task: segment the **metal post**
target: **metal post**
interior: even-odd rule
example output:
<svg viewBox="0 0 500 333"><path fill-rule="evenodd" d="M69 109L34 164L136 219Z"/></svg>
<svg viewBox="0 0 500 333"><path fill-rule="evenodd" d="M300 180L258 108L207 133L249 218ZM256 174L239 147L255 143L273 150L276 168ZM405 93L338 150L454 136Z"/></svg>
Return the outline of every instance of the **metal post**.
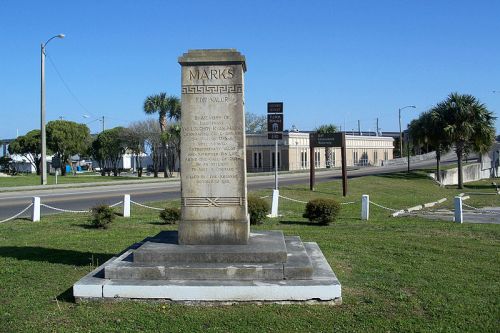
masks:
<svg viewBox="0 0 500 333"><path fill-rule="evenodd" d="M369 220L369 195L362 195L362 204L361 219L364 220Z"/></svg>
<svg viewBox="0 0 500 333"><path fill-rule="evenodd" d="M399 108L399 135L400 143L399 141L400 147L400 156L398 157L402 157L402 136L401 119L401 108Z"/></svg>
<svg viewBox="0 0 500 333"><path fill-rule="evenodd" d="M106 130L105 129L104 116L102 116L102 131Z"/></svg>
<svg viewBox="0 0 500 333"><path fill-rule="evenodd" d="M347 177L346 158L346 140L345 133L346 132L342 133L341 156L342 162L342 175L343 193L344 198L347 194Z"/></svg>
<svg viewBox="0 0 500 333"><path fill-rule="evenodd" d="M274 158L275 164L275 190L278 190L278 140L275 140L275 160Z"/></svg>
<svg viewBox="0 0 500 333"><path fill-rule="evenodd" d="M409 132L408 130L407 139L407 173L410 173L410 141Z"/></svg>
<svg viewBox="0 0 500 333"><path fill-rule="evenodd" d="M55 171L55 183L57 186L58 182L58 168L56 168Z"/></svg>
<svg viewBox="0 0 500 333"><path fill-rule="evenodd" d="M57 38L63 38L66 36L64 34L60 34L52 37L44 43L41 44L41 90L40 111L41 115L40 119L41 123L41 159L40 164L41 182L42 186L47 184L46 147L46 138L45 115L45 47L52 39Z"/></svg>
<svg viewBox="0 0 500 333"><path fill-rule="evenodd" d="M41 120L40 118L41 124L41 159L40 163L41 179L41 185L47 185L46 155L46 137L45 114L45 47L43 43L41 45L41 102L40 106Z"/></svg>
<svg viewBox="0 0 500 333"><path fill-rule="evenodd" d="M463 223L463 219L462 202L462 197L456 196L454 199L454 222L459 223Z"/></svg>

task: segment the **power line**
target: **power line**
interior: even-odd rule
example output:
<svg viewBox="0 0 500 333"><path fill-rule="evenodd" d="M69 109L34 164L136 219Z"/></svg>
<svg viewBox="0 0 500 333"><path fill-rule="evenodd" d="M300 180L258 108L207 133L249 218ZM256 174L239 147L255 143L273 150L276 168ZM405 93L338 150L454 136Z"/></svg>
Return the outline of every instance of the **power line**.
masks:
<svg viewBox="0 0 500 333"><path fill-rule="evenodd" d="M58 76L68 92L75 100L84 111L92 115L92 116L96 116L91 112L82 104L78 98L73 92L60 73L58 69L50 55L46 54L46 55L55 71Z"/></svg>

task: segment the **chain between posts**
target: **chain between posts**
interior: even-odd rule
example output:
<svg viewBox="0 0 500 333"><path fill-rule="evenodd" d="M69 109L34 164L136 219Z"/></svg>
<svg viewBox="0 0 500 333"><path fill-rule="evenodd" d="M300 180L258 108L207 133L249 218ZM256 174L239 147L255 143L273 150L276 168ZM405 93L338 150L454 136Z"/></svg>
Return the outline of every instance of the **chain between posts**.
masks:
<svg viewBox="0 0 500 333"><path fill-rule="evenodd" d="M28 206L18 213L11 217L0 221L0 223L3 223L14 219L26 212L27 210L33 206L33 203L29 204Z"/></svg>
<svg viewBox="0 0 500 333"><path fill-rule="evenodd" d="M132 200L130 200L130 202L138 206L145 208L161 211L165 210L162 208L153 207L142 204L139 203Z"/></svg>
<svg viewBox="0 0 500 333"><path fill-rule="evenodd" d="M74 213L88 213L91 211L89 210L71 210L63 209L55 207L45 204L40 204L40 206L46 207L46 208L61 212Z"/></svg>

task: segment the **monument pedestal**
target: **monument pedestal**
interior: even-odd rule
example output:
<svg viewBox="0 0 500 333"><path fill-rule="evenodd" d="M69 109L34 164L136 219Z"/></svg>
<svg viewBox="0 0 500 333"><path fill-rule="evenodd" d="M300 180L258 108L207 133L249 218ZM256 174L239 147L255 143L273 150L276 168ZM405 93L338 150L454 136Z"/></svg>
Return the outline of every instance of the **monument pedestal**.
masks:
<svg viewBox="0 0 500 333"><path fill-rule="evenodd" d="M231 220L213 220L209 221L203 220L182 220L179 224L179 243L195 245L196 244L205 245L209 244L213 245L222 244L247 244L250 232L249 227L250 224L248 219L239 221Z"/></svg>
<svg viewBox="0 0 500 333"><path fill-rule="evenodd" d="M178 245L177 231L164 232L133 245L118 256L113 258L77 282L73 287L73 293L76 300L154 299L167 301L188 303L221 302L225 303L240 302L311 302L339 304L341 300L341 286L316 243L303 243L299 237L293 236L284 237L281 231L273 231L250 233L248 245Z"/></svg>

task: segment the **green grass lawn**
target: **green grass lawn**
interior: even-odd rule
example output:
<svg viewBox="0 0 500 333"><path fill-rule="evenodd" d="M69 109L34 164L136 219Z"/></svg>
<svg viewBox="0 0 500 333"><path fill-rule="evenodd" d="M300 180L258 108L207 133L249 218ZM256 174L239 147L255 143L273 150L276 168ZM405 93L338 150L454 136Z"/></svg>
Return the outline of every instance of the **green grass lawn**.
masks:
<svg viewBox="0 0 500 333"><path fill-rule="evenodd" d="M342 199L340 181L318 184L316 193L309 192L306 186L282 187L279 192L284 196L305 201L314 197L336 197L342 202L353 201L357 203L343 206L339 220L329 226L313 226L301 217L304 205L283 200L279 204L282 217L253 228L257 230L283 230L286 235L299 235L305 241L314 241L318 243L342 284L343 302L342 306L310 305L242 305L209 307L132 301L72 303L71 286L95 266L137 241L171 227L162 225L156 212L134 207L131 219L118 218L108 230L89 229L85 215L57 215L43 218L40 224L18 219L0 225L0 331L11 332L57 331L68 332L325 332L498 332L500 315L500 225L458 224L414 218L389 218L389 212L372 206L370 221L360 221L360 195L366 193L377 203L398 209L446 197L450 200L460 190L440 188L420 173L396 174L355 178L349 181L349 196ZM477 196L471 198L477 206L499 205L499 196ZM466 191L494 191L487 184L480 182ZM258 195L269 195L268 191L259 191ZM178 200L167 205L180 205Z"/></svg>
<svg viewBox="0 0 500 333"><path fill-rule="evenodd" d="M57 176L58 184L82 183L97 182L108 182L130 180L141 180L137 177L128 177L124 176L116 177L101 176L97 174L93 173L79 174L75 176L69 174L65 176ZM27 186L40 185L40 177L35 174L24 174L22 175L13 176L7 177L0 177L0 188L5 187L23 186ZM47 175L47 183L50 185L56 184L54 175Z"/></svg>

